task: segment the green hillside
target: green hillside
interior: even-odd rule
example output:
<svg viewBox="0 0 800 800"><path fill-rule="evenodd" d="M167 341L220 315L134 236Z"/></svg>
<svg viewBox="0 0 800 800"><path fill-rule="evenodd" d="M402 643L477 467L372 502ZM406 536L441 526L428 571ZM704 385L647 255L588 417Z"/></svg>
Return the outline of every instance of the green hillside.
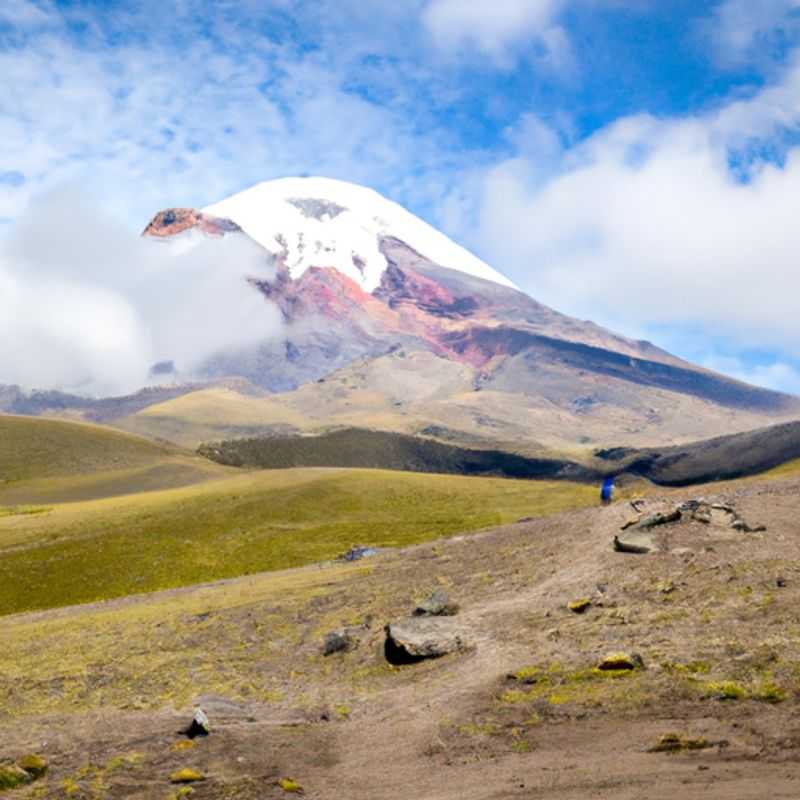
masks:
<svg viewBox="0 0 800 800"><path fill-rule="evenodd" d="M227 470L174 446L167 446L125 433L95 425L39 418L0 415L0 506L34 503L68 502L190 484L198 481L229 474Z"/></svg>
<svg viewBox="0 0 800 800"><path fill-rule="evenodd" d="M543 515L594 503L595 488L566 482L540 482L358 470L308 469L248 473L177 489L57 505L45 513L0 517L0 614L93 601L264 571L294 567L336 557L355 544L395 547L511 522L521 517Z"/></svg>

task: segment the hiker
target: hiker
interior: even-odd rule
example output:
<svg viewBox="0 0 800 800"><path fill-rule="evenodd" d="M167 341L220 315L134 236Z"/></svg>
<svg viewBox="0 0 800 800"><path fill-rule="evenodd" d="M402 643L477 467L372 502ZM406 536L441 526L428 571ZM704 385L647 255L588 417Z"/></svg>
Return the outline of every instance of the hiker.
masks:
<svg viewBox="0 0 800 800"><path fill-rule="evenodd" d="M614 487L614 479L611 477L606 477L603 482L600 496L602 505L606 506L611 503Z"/></svg>

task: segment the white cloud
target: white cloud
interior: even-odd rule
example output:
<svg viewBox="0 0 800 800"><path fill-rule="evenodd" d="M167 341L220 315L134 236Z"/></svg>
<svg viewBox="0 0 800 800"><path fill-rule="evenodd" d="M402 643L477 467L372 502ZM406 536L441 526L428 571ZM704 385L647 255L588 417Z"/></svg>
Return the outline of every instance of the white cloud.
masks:
<svg viewBox="0 0 800 800"><path fill-rule="evenodd" d="M0 373L3 382L38 388L53 388L101 394L116 394L135 390L148 382L148 370L154 363L172 359L184 377L191 377L204 361L219 352L246 347L276 335L281 329L279 313L245 280L248 275L269 281L274 275L274 268L261 249L244 237L184 240L190 247L180 253L168 243L145 239L117 224L77 190L67 187L36 203L18 223L0 251Z"/></svg>
<svg viewBox="0 0 800 800"><path fill-rule="evenodd" d="M751 365L741 358L736 356L723 356L712 353L701 361L702 365L709 369L726 374L748 383L762 386L779 391L800 395L800 372L796 366L779 361L773 361L772 363Z"/></svg>
<svg viewBox="0 0 800 800"><path fill-rule="evenodd" d="M502 62L511 63L508 51L523 42L535 42L542 48L545 56L557 65L563 65L569 62L569 44L565 32L555 21L568 0L432 0L424 10L422 16L423 24L440 47L450 50L473 47Z"/></svg>
<svg viewBox="0 0 800 800"><path fill-rule="evenodd" d="M477 228L462 227L463 236L480 254L540 300L565 311L628 331L689 328L709 338L724 338L741 348L770 347L792 354L800 335L796 298L800 295L800 227L796 222L796 201L800 193L800 148L789 147L784 164L758 158L791 132L800 130L800 66L794 66L778 84L745 101L732 102L709 114L666 120L643 115L622 119L588 139L565 150L556 173L540 170L535 153L524 149L484 173L479 207L463 211L464 219L477 219ZM734 153L752 160L747 181L739 180L729 167ZM538 122L520 126L535 142L554 143Z"/></svg>
<svg viewBox="0 0 800 800"><path fill-rule="evenodd" d="M771 37L778 33L798 30L798 21L796 13L800 6L800 0L725 0L717 9L706 27L706 32L710 32L719 59L724 63L735 66L749 60L767 60L774 55L771 51Z"/></svg>

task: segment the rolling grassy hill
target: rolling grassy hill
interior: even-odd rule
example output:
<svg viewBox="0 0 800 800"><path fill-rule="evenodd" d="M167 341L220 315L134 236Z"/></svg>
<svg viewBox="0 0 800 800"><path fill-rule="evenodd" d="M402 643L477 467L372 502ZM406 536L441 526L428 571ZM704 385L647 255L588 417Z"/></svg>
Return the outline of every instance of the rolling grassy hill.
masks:
<svg viewBox="0 0 800 800"><path fill-rule="evenodd" d="M164 445L125 433L95 425L37 418L0 415L0 506L35 503L68 502L184 485L228 474L228 470L172 445Z"/></svg>
<svg viewBox="0 0 800 800"><path fill-rule="evenodd" d="M252 436L275 430L285 431L303 428L307 421L303 414L286 407L266 394L247 394L225 387L210 387L146 407L131 415L115 419L113 424L122 429L139 435L158 438L193 448L204 441Z"/></svg>
<svg viewBox="0 0 800 800"><path fill-rule="evenodd" d="M15 416L0 416L0 476L7 481L93 473L99 471L139 467L152 464L177 452L176 448L163 446L147 440L93 425Z"/></svg>
<svg viewBox="0 0 800 800"><path fill-rule="evenodd" d="M566 482L553 483L359 470L305 470L252 472L182 488L53 506L47 513L0 517L0 614L87 602L259 572L298 566L333 558L355 544L396 547L510 522L524 516L537 516L592 504L596 501L595 488Z"/></svg>

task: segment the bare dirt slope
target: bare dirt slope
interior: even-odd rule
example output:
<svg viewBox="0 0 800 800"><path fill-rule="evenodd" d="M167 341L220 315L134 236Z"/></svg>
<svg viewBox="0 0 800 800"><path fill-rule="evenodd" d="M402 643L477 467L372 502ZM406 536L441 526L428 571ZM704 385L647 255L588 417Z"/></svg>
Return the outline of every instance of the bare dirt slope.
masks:
<svg viewBox="0 0 800 800"><path fill-rule="evenodd" d="M195 798L282 798L296 781L308 798L405 798L797 798L800 794L798 679L800 675L800 542L795 534L800 480L790 478L668 492L649 498L637 514L628 502L526 522L467 537L390 552L362 562L304 568L90 606L6 618L0 632L0 737L9 760L34 750L50 760L49 776L10 797L164 798L181 796L168 778L177 768L194 767L207 778L193 785ZM446 588L462 610L444 623L457 625L467 643L466 651L415 664L392 667L384 657L384 623L406 616L434 588ZM708 523L690 517L652 530L656 551L646 556L615 552L610 543L625 523L702 495L734 505L742 519L767 526L759 534L736 531L718 514ZM212 735L189 746L178 732L199 703L211 717ZM605 656L621 651L640 654L645 668L607 673L595 668ZM351 652L322 655L324 633L346 626L358 644ZM670 732L680 752L648 752ZM570 601L592 601L582 615L568 609Z"/></svg>

